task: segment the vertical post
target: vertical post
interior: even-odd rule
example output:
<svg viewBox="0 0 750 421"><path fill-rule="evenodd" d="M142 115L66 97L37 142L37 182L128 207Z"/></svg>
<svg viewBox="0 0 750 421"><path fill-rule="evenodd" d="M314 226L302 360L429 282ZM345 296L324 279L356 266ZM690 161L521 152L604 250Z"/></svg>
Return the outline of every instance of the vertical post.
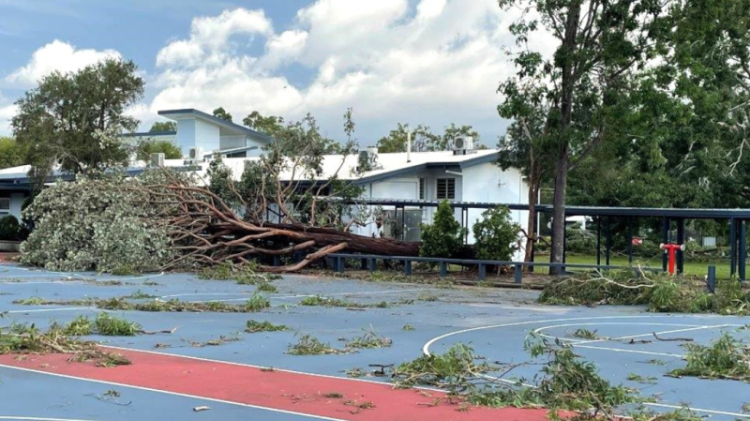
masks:
<svg viewBox="0 0 750 421"><path fill-rule="evenodd" d="M404 274L407 275L411 275L412 271L411 261L409 260L405 260L404 263Z"/></svg>
<svg viewBox="0 0 750 421"><path fill-rule="evenodd" d="M668 244L669 242L670 221L668 217L664 217L662 223L662 244ZM662 263L663 271L667 272L668 257L666 253L664 253L662 259Z"/></svg>
<svg viewBox="0 0 750 421"><path fill-rule="evenodd" d="M405 241L406 230L405 217L405 208L403 205L401 208L402 215L401 216L401 241Z"/></svg>
<svg viewBox="0 0 750 421"><path fill-rule="evenodd" d="M479 280L485 280L486 276L486 265L482 263L481 262L478 266L478 276Z"/></svg>
<svg viewBox="0 0 750 421"><path fill-rule="evenodd" d="M628 262L632 267L633 257L633 223L632 218L628 217L629 218L626 218L627 223L628 239Z"/></svg>
<svg viewBox="0 0 750 421"><path fill-rule="evenodd" d="M464 206L462 209L462 219L464 214L466 215L465 218L466 220L465 225L465 244L468 244L469 221L469 219L468 209Z"/></svg>
<svg viewBox="0 0 750 421"><path fill-rule="evenodd" d="M596 262L597 266L601 266L601 216L597 216L597 232L596 253Z"/></svg>
<svg viewBox="0 0 750 421"><path fill-rule="evenodd" d="M685 218L677 218L677 244L681 245L685 244ZM682 274L684 266L684 254L682 249L677 249L677 273Z"/></svg>
<svg viewBox="0 0 750 421"><path fill-rule="evenodd" d="M530 256L530 262L534 263L535 259L536 241L532 242L532 252ZM537 230L539 229L538 224L539 223L538 212L535 212L534 215L529 216L535 218L535 226ZM535 272L534 271L534 266L532 265L528 267L528 271L531 273ZM528 234L535 237L536 239L538 236L536 232L534 233L530 233Z"/></svg>
<svg viewBox="0 0 750 421"><path fill-rule="evenodd" d="M606 237L605 240L605 250L606 266L610 266L610 254L612 245L611 230L611 217L607 215L606 219L605 232Z"/></svg>
<svg viewBox="0 0 750 421"><path fill-rule="evenodd" d="M441 261L439 265L440 267L440 277L446 277L448 272L447 270L447 266L446 262L442 261Z"/></svg>
<svg viewBox="0 0 750 421"><path fill-rule="evenodd" d="M360 266L361 270L367 270L368 268L368 259L364 258L361 258L361 261Z"/></svg>
<svg viewBox="0 0 750 421"><path fill-rule="evenodd" d="M707 288L710 293L715 293L716 279L716 267L712 265L710 265L709 267L708 265L707 284Z"/></svg>
<svg viewBox="0 0 750 421"><path fill-rule="evenodd" d="M736 272L736 264L737 246L736 223L735 219L733 217L730 221L730 276L734 276Z"/></svg>
<svg viewBox="0 0 750 421"><path fill-rule="evenodd" d="M280 266L280 257L277 255L276 254L273 258L273 266L276 267Z"/></svg>
<svg viewBox="0 0 750 421"><path fill-rule="evenodd" d="M745 220L738 221L740 227L739 238L738 265L738 277L740 282L745 281L746 277L746 265L747 243L747 226Z"/></svg>
<svg viewBox="0 0 750 421"><path fill-rule="evenodd" d="M368 268L370 272L374 272L376 269L376 262L375 258L369 258L368 261Z"/></svg>
<svg viewBox="0 0 750 421"><path fill-rule="evenodd" d="M514 265L514 281L517 285L522 283L522 265L518 263Z"/></svg>
<svg viewBox="0 0 750 421"><path fill-rule="evenodd" d="M344 270L344 261L342 257L335 257L334 260L334 271L337 272L343 272Z"/></svg>

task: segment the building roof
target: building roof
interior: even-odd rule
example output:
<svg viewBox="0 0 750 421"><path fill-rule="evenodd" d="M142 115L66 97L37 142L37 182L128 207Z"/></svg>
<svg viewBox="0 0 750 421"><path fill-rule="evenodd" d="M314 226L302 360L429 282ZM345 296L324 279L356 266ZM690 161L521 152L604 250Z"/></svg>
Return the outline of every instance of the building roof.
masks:
<svg viewBox="0 0 750 421"><path fill-rule="evenodd" d="M219 126L222 135L243 135L251 137L261 142L270 143L273 139L267 135L248 128L195 109L175 109L173 110L163 110L158 112L158 114L173 120L178 121L182 119L192 118L209 122Z"/></svg>
<svg viewBox="0 0 750 421"><path fill-rule="evenodd" d="M381 153L377 155L376 168L363 173L358 173L359 156L355 154L351 155L324 155L322 162L322 172L318 174L301 173L292 169L291 158L289 168L280 176L283 181L305 181L326 180L338 173L338 179L367 183L375 182L397 177L405 176L428 169L449 169L458 170L480 164L495 161L497 157L497 150L479 150L474 153L466 155L454 155L452 151L422 152L412 152L411 162L407 162L407 153ZM12 185L26 185L30 182L27 174L32 166L27 165L0 170L0 187ZM227 158L222 161L232 170L233 179L240 180L246 162L257 162L261 159L255 156L246 158ZM207 171L210 161L195 163L196 173L200 178L207 179ZM163 162L166 167L176 168L185 167L185 159L168 159ZM129 173L136 174L147 167L147 162L139 161L125 170ZM55 170L48 180L53 181L58 178L72 179L72 175ZM237 148L236 151L245 150L250 148Z"/></svg>

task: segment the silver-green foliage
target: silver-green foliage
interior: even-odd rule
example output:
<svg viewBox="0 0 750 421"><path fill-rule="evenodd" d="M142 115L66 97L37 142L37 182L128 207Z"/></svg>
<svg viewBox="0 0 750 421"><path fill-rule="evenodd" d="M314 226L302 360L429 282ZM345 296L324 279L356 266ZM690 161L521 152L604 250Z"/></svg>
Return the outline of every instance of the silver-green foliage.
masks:
<svg viewBox="0 0 750 421"><path fill-rule="evenodd" d="M129 188L142 181L115 177L94 180L82 178L74 182L59 182L44 190L24 212L24 217L34 221L34 231L22 245L21 263L43 267L50 270L69 271L95 270L102 272L121 271L136 272L152 270L163 265L170 256L170 243L165 230L156 226L153 207L147 205L148 199L144 190Z"/></svg>

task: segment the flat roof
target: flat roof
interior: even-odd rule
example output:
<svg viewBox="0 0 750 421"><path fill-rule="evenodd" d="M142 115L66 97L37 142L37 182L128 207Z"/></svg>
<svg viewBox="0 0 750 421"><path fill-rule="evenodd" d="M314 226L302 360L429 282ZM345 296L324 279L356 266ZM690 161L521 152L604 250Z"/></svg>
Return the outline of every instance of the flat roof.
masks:
<svg viewBox="0 0 750 421"><path fill-rule="evenodd" d="M193 109L176 109L172 110L162 110L157 113L173 120L178 120L188 118L197 118L203 120L208 121L233 134L244 135L252 137L263 142L270 143L273 139L269 136L265 134L223 119L214 116L199 110Z"/></svg>

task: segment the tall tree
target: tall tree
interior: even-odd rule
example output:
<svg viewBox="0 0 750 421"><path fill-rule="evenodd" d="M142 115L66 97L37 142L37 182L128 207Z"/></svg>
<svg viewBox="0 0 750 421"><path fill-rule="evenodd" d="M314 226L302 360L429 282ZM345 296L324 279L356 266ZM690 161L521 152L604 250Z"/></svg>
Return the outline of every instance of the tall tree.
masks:
<svg viewBox="0 0 750 421"><path fill-rule="evenodd" d="M282 117L274 116L263 116L258 111L254 111L243 119L243 124L252 129L266 134L273 137L277 133L284 129L284 120Z"/></svg>
<svg viewBox="0 0 750 421"><path fill-rule="evenodd" d="M561 263L564 252L565 216L568 173L588 154L597 147L617 116L611 113L627 90L630 81L656 52L650 37L663 31L663 15L668 11L660 2L651 0L499 0L499 6L506 10L519 6L526 13L509 28L524 49L514 60L519 70L516 76L505 81L500 89L504 90L515 85L518 95L528 95L523 86L534 80L534 86L544 86L551 110L550 138L554 145L554 183L553 242L551 252L551 263ZM539 52L530 50L527 40L541 26L557 40L558 46L551 61L547 61ZM553 268L550 273L559 273L559 269Z"/></svg>
<svg viewBox="0 0 750 421"><path fill-rule="evenodd" d="M173 121L166 122L154 122L149 131L150 133L159 132L168 132L177 130L177 123Z"/></svg>
<svg viewBox="0 0 750 421"><path fill-rule="evenodd" d="M136 153L139 160L147 161L150 157L151 154L158 153L165 153L165 159L180 159L183 157L181 149L173 143L167 140L148 139L141 142L136 146Z"/></svg>
<svg viewBox="0 0 750 421"><path fill-rule="evenodd" d="M33 167L32 174L39 181L45 179L57 163L63 171L78 173L92 173L127 162L128 152L116 136L136 129L138 120L126 114L125 109L136 102L143 94L144 82L136 73L136 65L131 61L110 59L87 67L75 73L63 74L56 72L44 77L36 88L26 92L23 98L17 100L18 112L12 119L12 128L17 141L29 148L29 162Z"/></svg>
<svg viewBox="0 0 750 421"><path fill-rule="evenodd" d="M453 139L460 136L472 136L475 140L475 145L478 146L479 133L469 125L464 125L458 126L454 123L451 124L445 128L444 135L434 134L429 127L421 124L411 129L412 137L412 150L416 152L435 151L449 150ZM377 146L380 152L385 153L402 152L406 152L407 133L410 129L409 124L398 123L397 128L393 130L386 136L377 141Z"/></svg>
<svg viewBox="0 0 750 421"><path fill-rule="evenodd" d="M233 118L231 114L226 111L223 107L220 107L213 110L213 116L227 121L232 122Z"/></svg>
<svg viewBox="0 0 750 421"><path fill-rule="evenodd" d="M533 95L534 90L528 86L526 90L526 95L520 95L515 91L516 85L508 85L504 94L515 101L507 101L497 109L502 117L515 119L508 128L506 134L498 140L498 165L504 170L511 168L519 168L527 179L529 186L528 197L529 215L526 230L525 261L532 261L535 247L537 226L536 213L536 206L542 184L552 178L552 168L547 164L553 156L549 139L552 120L550 113L550 106L545 100L543 88L535 90L537 95Z"/></svg>
<svg viewBox="0 0 750 421"><path fill-rule="evenodd" d="M0 136L0 169L18 166L26 164L26 160L27 152L25 146L14 140L13 138Z"/></svg>

